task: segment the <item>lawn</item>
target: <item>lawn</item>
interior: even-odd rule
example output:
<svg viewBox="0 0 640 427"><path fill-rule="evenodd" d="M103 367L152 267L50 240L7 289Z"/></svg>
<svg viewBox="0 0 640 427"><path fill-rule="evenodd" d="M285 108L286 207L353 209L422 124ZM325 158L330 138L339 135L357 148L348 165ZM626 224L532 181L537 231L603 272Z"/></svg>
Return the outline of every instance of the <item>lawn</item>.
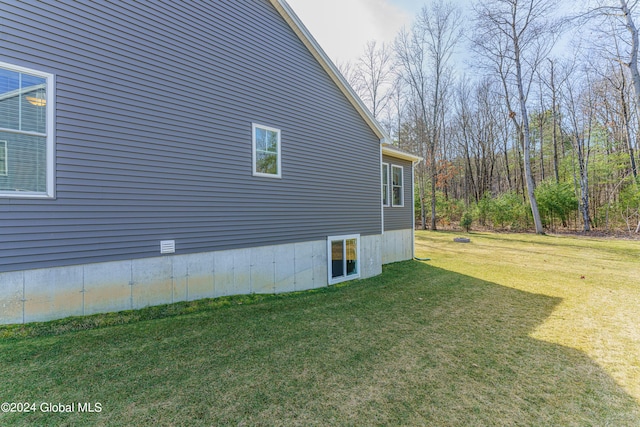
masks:
<svg viewBox="0 0 640 427"><path fill-rule="evenodd" d="M471 243L453 243L453 233L418 232L415 254L432 259L426 262L411 261L386 266L381 276L312 292L278 296L210 301L139 313L0 330L0 392L0 402L34 402L38 409L31 413L0 413L0 425L319 425L550 426L640 426L640 242L529 235L471 234ZM42 403L76 404L74 413L44 413L39 409ZM78 413L78 402L100 403L100 412ZM119 322L126 324L81 330L89 325ZM135 316L153 319L131 321Z"/></svg>

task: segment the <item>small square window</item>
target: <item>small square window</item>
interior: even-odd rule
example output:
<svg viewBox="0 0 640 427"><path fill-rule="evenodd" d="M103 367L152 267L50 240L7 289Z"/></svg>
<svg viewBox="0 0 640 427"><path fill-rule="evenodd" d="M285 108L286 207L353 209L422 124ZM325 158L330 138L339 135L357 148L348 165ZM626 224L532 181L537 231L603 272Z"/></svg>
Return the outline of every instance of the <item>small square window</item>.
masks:
<svg viewBox="0 0 640 427"><path fill-rule="evenodd" d="M253 175L280 178L281 176L281 133L279 129L272 128L260 125L253 124Z"/></svg>

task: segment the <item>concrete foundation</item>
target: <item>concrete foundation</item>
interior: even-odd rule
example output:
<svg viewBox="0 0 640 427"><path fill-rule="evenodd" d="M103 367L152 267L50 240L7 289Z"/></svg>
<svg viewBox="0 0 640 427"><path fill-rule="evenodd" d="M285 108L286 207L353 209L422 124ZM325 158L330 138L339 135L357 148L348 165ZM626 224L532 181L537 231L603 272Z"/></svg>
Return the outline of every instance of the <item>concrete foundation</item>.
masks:
<svg viewBox="0 0 640 427"><path fill-rule="evenodd" d="M25 323L51 320L71 316L76 316L141 308L154 305L231 295L258 293L279 293L312 289L328 285L327 240L184 255L167 255L150 258L15 272L0 273L0 324ZM384 259L383 235L360 237L361 279L381 274ZM395 245L400 244L396 239L389 239ZM393 253L399 252L394 246Z"/></svg>
<svg viewBox="0 0 640 427"><path fill-rule="evenodd" d="M413 229L406 229L404 230L397 230L385 231L382 237L382 242L381 246L382 250L382 264L385 264L413 259Z"/></svg>

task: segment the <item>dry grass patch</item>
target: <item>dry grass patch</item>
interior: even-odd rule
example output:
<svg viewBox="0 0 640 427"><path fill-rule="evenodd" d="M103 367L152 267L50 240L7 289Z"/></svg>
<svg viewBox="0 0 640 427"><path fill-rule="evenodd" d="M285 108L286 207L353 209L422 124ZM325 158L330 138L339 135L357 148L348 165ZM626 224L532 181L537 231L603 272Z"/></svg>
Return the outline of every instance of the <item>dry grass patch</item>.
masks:
<svg viewBox="0 0 640 427"><path fill-rule="evenodd" d="M487 280L500 285L561 299L560 303L543 323L530 333L532 337L583 351L604 368L640 403L640 308L640 242L634 241L561 236L539 236L524 234L508 234L474 233L470 235L472 242L467 245L454 244L452 239L459 234L443 233L418 233L417 250L419 254L430 254L433 258L432 265Z"/></svg>

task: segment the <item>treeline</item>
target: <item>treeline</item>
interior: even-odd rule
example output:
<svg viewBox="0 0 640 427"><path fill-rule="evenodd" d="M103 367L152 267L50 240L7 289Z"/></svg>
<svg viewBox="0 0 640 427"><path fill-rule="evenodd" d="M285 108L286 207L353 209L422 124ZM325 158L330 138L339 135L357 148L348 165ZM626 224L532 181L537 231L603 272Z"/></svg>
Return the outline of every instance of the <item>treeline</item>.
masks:
<svg viewBox="0 0 640 427"><path fill-rule="evenodd" d="M476 226L518 230L595 229L640 232L639 125L640 75L637 68L638 36L634 21L635 10L624 1L600 1L564 16L558 16L558 1L536 0L524 4L517 0L493 0L478 2L472 10L462 11L455 4L437 1L424 6L410 29L403 29L393 45L368 44L360 61L340 68L376 118L387 128L395 144L424 158L415 168L417 223L424 228L451 226L467 228ZM460 51L470 52L463 58L475 74L464 73L460 61Z"/></svg>

